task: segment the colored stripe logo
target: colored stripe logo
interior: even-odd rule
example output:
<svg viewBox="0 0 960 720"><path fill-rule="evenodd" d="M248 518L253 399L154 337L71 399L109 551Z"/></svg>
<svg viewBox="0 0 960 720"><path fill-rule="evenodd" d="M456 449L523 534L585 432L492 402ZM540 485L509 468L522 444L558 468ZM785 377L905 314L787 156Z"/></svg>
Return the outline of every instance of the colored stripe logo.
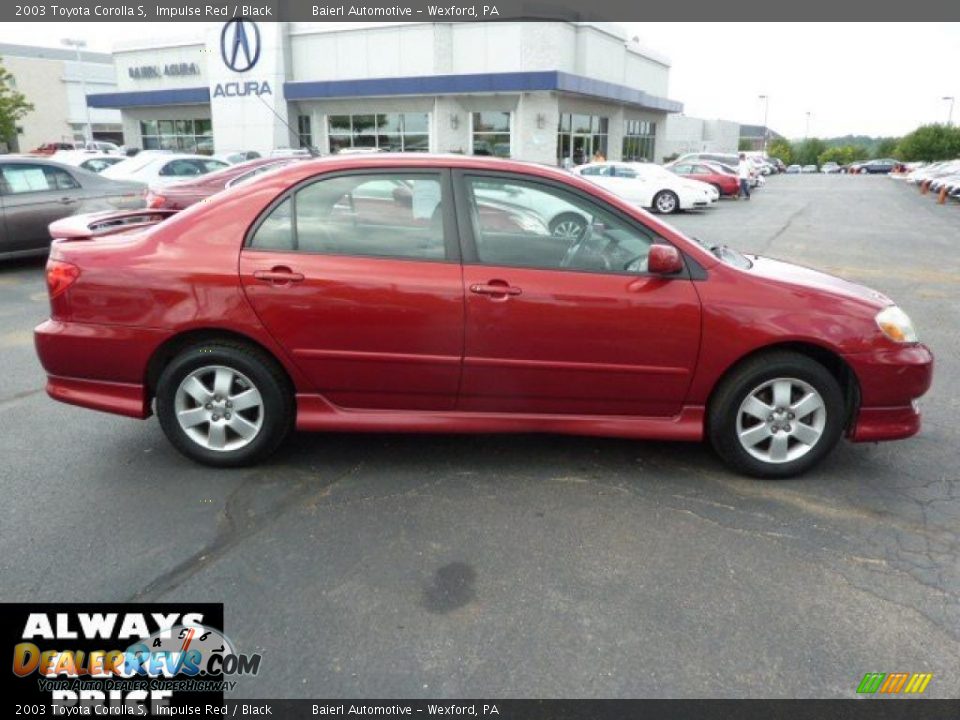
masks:
<svg viewBox="0 0 960 720"><path fill-rule="evenodd" d="M904 673L866 673L860 683L856 691L859 694L873 694L877 693L884 694L918 694L923 693L933 677L933 673Z"/></svg>

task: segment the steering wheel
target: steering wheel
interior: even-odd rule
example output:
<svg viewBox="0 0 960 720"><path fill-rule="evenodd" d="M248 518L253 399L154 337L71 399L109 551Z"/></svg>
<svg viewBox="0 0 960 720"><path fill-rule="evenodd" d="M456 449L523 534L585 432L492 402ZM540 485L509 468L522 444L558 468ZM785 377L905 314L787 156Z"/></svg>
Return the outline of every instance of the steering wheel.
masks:
<svg viewBox="0 0 960 720"><path fill-rule="evenodd" d="M624 263L623 270L642 273L647 271L648 263L649 253L645 253L634 257Z"/></svg>

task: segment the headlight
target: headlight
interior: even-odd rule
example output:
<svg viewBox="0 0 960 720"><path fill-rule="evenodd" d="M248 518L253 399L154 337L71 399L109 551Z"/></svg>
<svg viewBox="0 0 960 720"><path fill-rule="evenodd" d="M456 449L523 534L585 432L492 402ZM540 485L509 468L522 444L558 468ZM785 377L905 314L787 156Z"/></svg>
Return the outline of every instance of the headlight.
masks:
<svg viewBox="0 0 960 720"><path fill-rule="evenodd" d="M895 342L902 343L917 342L917 335L911 320L905 312L895 305L884 308L875 317L877 325L886 336Z"/></svg>

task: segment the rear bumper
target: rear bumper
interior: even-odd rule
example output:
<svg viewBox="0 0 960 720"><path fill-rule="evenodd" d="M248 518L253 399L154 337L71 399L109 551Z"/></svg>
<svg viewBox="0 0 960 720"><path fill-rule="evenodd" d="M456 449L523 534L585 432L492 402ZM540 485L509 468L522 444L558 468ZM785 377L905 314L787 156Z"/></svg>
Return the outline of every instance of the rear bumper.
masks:
<svg viewBox="0 0 960 720"><path fill-rule="evenodd" d="M168 335L161 330L47 320L34 330L36 352L48 376L47 393L51 398L71 404L132 417L145 418L151 414L149 399L145 384L146 370L150 357Z"/></svg>
<svg viewBox="0 0 960 720"><path fill-rule="evenodd" d="M860 409L850 431L850 439L859 442L902 439L916 434L921 428L921 414L915 401L930 388L932 382L934 359L932 354L926 346L919 344L904 347L845 356L857 377L860 387Z"/></svg>

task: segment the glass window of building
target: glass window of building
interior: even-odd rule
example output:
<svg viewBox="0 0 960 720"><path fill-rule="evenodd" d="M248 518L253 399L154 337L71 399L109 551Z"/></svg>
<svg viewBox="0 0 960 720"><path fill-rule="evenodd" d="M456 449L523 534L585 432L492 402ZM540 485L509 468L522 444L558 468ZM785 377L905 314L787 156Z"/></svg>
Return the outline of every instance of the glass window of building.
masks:
<svg viewBox="0 0 960 720"><path fill-rule="evenodd" d="M346 148L374 148L394 152L427 152L429 148L429 118L427 113L405 113L381 113L334 115L328 115L328 128L330 152L334 153Z"/></svg>
<svg viewBox="0 0 960 720"><path fill-rule="evenodd" d="M214 149L212 129L212 121L208 119L177 119L172 120L151 120L141 121L140 125L142 149L158 149L206 154L212 154Z"/></svg>
<svg viewBox="0 0 960 720"><path fill-rule="evenodd" d="M511 157L511 113L499 111L483 111L472 113L472 154L486 156Z"/></svg>
<svg viewBox="0 0 960 720"><path fill-rule="evenodd" d="M622 158L625 161L654 161L656 127L656 123L651 121L630 120L625 123Z"/></svg>
<svg viewBox="0 0 960 720"><path fill-rule="evenodd" d="M582 114L560 114L558 126L558 165L563 166L581 165L596 159L607 159L608 149L609 119L605 117Z"/></svg>
<svg viewBox="0 0 960 720"><path fill-rule="evenodd" d="M311 117L308 115L298 115L297 121L298 125L298 131L299 147L304 148L312 147L313 143L311 128Z"/></svg>

